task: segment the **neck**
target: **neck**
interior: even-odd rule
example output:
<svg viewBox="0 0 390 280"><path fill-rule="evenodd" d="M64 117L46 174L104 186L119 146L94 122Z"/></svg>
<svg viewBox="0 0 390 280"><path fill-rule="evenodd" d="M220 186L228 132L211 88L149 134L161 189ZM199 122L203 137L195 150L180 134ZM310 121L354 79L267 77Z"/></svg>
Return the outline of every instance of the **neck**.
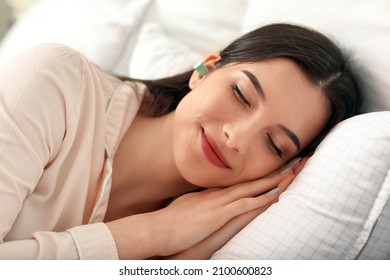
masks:
<svg viewBox="0 0 390 280"><path fill-rule="evenodd" d="M125 135L121 142L114 158L112 185L110 200L110 204L120 205L122 209L141 202L163 201L180 195L198 188L188 183L181 175L176 166L173 155L173 128L174 112L157 118L152 118L137 116Z"/></svg>

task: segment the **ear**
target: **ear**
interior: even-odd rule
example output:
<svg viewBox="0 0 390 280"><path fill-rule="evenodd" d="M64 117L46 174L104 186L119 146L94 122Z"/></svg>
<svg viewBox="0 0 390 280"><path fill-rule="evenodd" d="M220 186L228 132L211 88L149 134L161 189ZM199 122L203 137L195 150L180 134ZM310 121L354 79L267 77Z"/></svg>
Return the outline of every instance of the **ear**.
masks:
<svg viewBox="0 0 390 280"><path fill-rule="evenodd" d="M209 54L204 60L203 62L208 70L210 72L209 73L216 68L216 65L215 65L218 60L220 60L220 55L217 53L212 53L214 54ZM208 75L202 76L196 71L194 71L189 81L189 86L191 90L197 87L200 83L204 77Z"/></svg>

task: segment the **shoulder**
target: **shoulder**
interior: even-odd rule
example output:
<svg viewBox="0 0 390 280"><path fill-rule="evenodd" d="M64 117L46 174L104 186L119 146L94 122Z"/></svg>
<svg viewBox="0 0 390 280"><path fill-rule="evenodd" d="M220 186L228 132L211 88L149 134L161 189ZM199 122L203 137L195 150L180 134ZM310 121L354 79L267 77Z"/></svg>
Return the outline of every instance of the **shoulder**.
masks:
<svg viewBox="0 0 390 280"><path fill-rule="evenodd" d="M49 43L41 44L27 49L23 51L17 55L5 64L2 68L7 70L10 68L19 67L19 71L33 70L34 73L39 72L43 68L54 65L60 65L63 67L70 65L75 66L80 65L80 61L83 58L81 54L75 50L67 46L59 44Z"/></svg>
<svg viewBox="0 0 390 280"><path fill-rule="evenodd" d="M83 78L83 65L89 62L77 51L67 46L56 44L42 44L37 46L27 49L16 56L0 67L0 85L2 100L2 106L5 106L10 113L14 112L16 108L23 108L30 105L26 104L33 100L36 108L40 107L45 108L53 105L57 107L70 106L74 107L80 94L82 88Z"/></svg>
<svg viewBox="0 0 390 280"><path fill-rule="evenodd" d="M87 61L79 52L65 45L53 44L43 44L26 51L26 55L31 56L33 72L39 77L45 79L53 80L57 82L66 81L68 85L75 84L77 84L81 76L83 61ZM68 80L72 78L72 82Z"/></svg>
<svg viewBox="0 0 390 280"><path fill-rule="evenodd" d="M37 79L53 79L60 82L63 79L69 78L70 74L75 80L79 79L83 63L89 63L83 55L77 51L67 46L59 44L47 43L48 44L43 44L27 49L19 54L6 65L6 72L9 72L10 69L17 68L21 76L16 78Z"/></svg>
<svg viewBox="0 0 390 280"><path fill-rule="evenodd" d="M77 51L68 46L64 45L51 43L44 44L38 45L32 48L25 51L27 55L31 55L35 63L34 64L35 68L38 68L51 62L58 60L64 60L68 61L69 59L73 59L78 62L81 59L82 55Z"/></svg>
<svg viewBox="0 0 390 280"><path fill-rule="evenodd" d="M48 80L55 81L60 81L72 75L77 80L80 74L83 59L81 54L75 50L67 46L56 44L42 44L25 50L1 66L0 71L0 82L1 86L8 85L10 81L18 81L18 84L23 85L31 84L31 81L36 80L43 82ZM23 87L18 89L22 91Z"/></svg>

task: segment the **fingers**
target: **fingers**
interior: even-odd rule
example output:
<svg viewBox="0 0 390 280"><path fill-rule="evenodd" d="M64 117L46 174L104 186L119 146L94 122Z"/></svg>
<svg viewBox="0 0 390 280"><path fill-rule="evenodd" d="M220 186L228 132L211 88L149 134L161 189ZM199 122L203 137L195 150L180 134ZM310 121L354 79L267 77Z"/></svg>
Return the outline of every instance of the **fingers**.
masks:
<svg viewBox="0 0 390 280"><path fill-rule="evenodd" d="M252 221L258 216L267 210L272 204L273 203L269 204L269 205L255 209L256 210L249 211L234 218L228 222L225 226L230 227L234 227L236 230L235 234L236 233L247 225Z"/></svg>
<svg viewBox="0 0 390 280"><path fill-rule="evenodd" d="M303 169L309 157L304 157L304 158L291 161L288 165L277 174L254 181L242 183L223 190L224 194L221 196L223 200L222 204L226 205L226 212L228 220L247 212L262 208L266 209L275 202L278 201L279 195L284 192L293 181L298 173Z"/></svg>
<svg viewBox="0 0 390 280"><path fill-rule="evenodd" d="M282 168L273 174L254 181L242 183L232 187L226 189L224 192L228 194L225 197L225 204L235 200L239 199L243 197L252 197L257 196L270 190L277 186L284 178L289 177L290 179L285 182L291 183L294 177L290 178L289 174L293 174L297 175L304 167L309 158L310 157L298 158L292 160ZM283 186L287 186L284 183ZM284 192L285 188L282 189Z"/></svg>
<svg viewBox="0 0 390 280"><path fill-rule="evenodd" d="M257 196L245 197L236 200L227 205L226 208L227 213L229 213L229 219L247 212L253 211L257 209L263 209L264 211L271 205L278 200L280 194L286 190L295 177L295 176L292 172L289 173L269 191Z"/></svg>
<svg viewBox="0 0 390 280"><path fill-rule="evenodd" d="M303 169L306 163L309 159L311 157L304 157L293 169L294 169L294 173L297 174Z"/></svg>
<svg viewBox="0 0 390 280"><path fill-rule="evenodd" d="M286 190L291 183L292 183L296 176L296 174L292 173L291 173L284 177L283 180L279 183L278 188L278 193L279 195Z"/></svg>
<svg viewBox="0 0 390 280"><path fill-rule="evenodd" d="M279 195L279 191L272 193L272 195L264 194L257 197L242 198L236 201L235 201L224 207L225 214L227 215L226 217L227 221L244 214L250 212L257 210L257 211L264 212L270 206L277 201Z"/></svg>
<svg viewBox="0 0 390 280"><path fill-rule="evenodd" d="M290 169L290 171L284 174L277 174L271 177L264 178L253 181L241 183L232 187L225 189L226 194L224 196L224 203L227 204L237 200L241 198L248 197L254 197L267 192L279 185L280 182L286 177L294 173Z"/></svg>
<svg viewBox="0 0 390 280"><path fill-rule="evenodd" d="M302 158L298 157L299 158L294 158L288 162L283 166L279 169L278 169L263 177L261 178L265 178L272 177L278 174L284 174L288 173L291 169L295 169L297 165L301 162Z"/></svg>
<svg viewBox="0 0 390 280"><path fill-rule="evenodd" d="M291 171L283 176L285 177L278 176L276 181L272 181L270 177L267 183L271 182L276 184L267 186L272 186L270 191L261 194L255 197L253 196L248 196L240 198L232 202L226 206L226 210L229 217L228 219L230 219L247 212L253 211L257 209L263 209L262 212L266 210L270 206L274 203L278 201L280 194L284 192L292 182L296 175ZM260 181L265 180L264 179L257 181L258 185ZM256 182L251 182L251 184L256 184Z"/></svg>

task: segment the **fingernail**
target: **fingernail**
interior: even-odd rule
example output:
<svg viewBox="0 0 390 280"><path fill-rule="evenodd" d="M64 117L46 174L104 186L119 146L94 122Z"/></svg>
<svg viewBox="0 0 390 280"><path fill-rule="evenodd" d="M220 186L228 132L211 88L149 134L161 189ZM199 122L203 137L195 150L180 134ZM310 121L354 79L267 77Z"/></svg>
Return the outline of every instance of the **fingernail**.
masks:
<svg viewBox="0 0 390 280"><path fill-rule="evenodd" d="M266 195L270 197L275 195L279 190L279 188L277 187L274 188L265 193Z"/></svg>
<svg viewBox="0 0 390 280"><path fill-rule="evenodd" d="M292 160L284 167L283 167L279 173L281 174L285 174L295 167L302 159L302 157L297 157L299 158L296 158Z"/></svg>

